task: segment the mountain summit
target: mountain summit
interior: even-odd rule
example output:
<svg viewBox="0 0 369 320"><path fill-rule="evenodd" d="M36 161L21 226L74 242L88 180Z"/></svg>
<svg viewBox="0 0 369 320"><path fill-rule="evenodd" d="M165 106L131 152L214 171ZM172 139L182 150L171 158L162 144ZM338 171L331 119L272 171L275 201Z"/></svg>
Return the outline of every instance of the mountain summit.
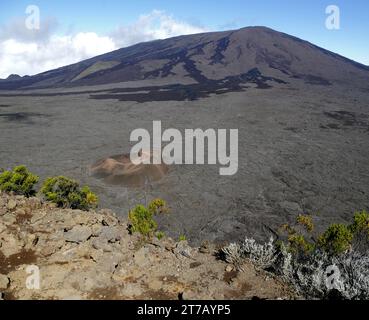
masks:
<svg viewBox="0 0 369 320"><path fill-rule="evenodd" d="M243 76L250 77L250 71L253 78L262 77L266 80L278 80L287 83L295 81L302 81L306 83L320 85L329 85L333 83L351 84L359 86L369 80L369 67L353 61L292 36L264 27L249 27L238 30L189 35L137 44L130 47L124 48L74 64L26 78L13 78L0 82L0 89L43 88L106 84L130 81L165 79L165 83L204 83L223 80Z"/></svg>

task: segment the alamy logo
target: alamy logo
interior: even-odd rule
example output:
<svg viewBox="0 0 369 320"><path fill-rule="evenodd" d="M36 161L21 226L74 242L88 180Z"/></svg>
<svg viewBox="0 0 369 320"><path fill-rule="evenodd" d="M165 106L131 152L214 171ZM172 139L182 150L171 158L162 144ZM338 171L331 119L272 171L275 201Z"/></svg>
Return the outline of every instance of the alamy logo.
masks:
<svg viewBox="0 0 369 320"><path fill-rule="evenodd" d="M326 269L325 276L325 283L328 290L332 290L334 289L339 290L343 289L340 287L342 286L341 279L341 274L339 268L335 265L331 265Z"/></svg>
<svg viewBox="0 0 369 320"><path fill-rule="evenodd" d="M28 5L26 9L26 14L28 15L25 21L25 25L27 29L32 30L39 30L40 28L40 10L38 6L34 5Z"/></svg>
<svg viewBox="0 0 369 320"><path fill-rule="evenodd" d="M227 129L209 129L205 130L199 129L184 129L184 135L177 129L168 129L162 132L162 128L161 121L153 121L153 133L152 142L149 131L145 129L136 129L130 134L130 142L138 142L131 150L130 157L132 163L136 165L143 164L160 164L164 163L168 165L178 164L217 165L224 166L219 169L219 174L223 176L228 176L235 175L238 170L238 129L229 129L229 141L227 138ZM206 149L207 151L207 160L206 157ZM163 143L166 144L163 148Z"/></svg>
<svg viewBox="0 0 369 320"><path fill-rule="evenodd" d="M27 266L26 271L27 274L29 274L26 279L26 288L30 290L39 290L40 288L40 272L39 267L34 265L29 265L31 266Z"/></svg>
<svg viewBox="0 0 369 320"><path fill-rule="evenodd" d="M340 28L340 8L337 6L335 5L331 5L326 8L326 14L329 15L326 19L326 28L329 30L339 30Z"/></svg>

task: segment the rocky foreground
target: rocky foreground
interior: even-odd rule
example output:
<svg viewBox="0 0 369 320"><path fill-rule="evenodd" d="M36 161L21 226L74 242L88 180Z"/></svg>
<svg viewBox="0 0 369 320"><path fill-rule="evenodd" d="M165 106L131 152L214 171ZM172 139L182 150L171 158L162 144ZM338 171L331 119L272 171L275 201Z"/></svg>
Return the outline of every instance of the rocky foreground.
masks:
<svg viewBox="0 0 369 320"><path fill-rule="evenodd" d="M43 202L37 198L30 198L0 193L0 298L5 300L10 299L145 299L249 299L257 297L263 299L293 299L293 294L287 286L269 274L257 270L251 263L244 266L243 272L239 272L230 265L216 258L216 246L204 243L199 249L191 247L184 241L177 243L169 238L147 242L142 241L138 235L130 235L127 230L127 222L121 221L109 210L92 211L88 212L57 208L52 204ZM40 285L39 289L29 288L29 277L33 275L27 267L34 266L39 267Z"/></svg>

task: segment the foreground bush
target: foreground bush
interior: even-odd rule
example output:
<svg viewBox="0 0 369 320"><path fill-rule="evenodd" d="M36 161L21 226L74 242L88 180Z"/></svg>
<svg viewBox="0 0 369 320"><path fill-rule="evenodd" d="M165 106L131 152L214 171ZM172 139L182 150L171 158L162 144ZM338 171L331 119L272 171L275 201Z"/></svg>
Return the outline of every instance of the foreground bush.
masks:
<svg viewBox="0 0 369 320"><path fill-rule="evenodd" d="M355 214L354 219L354 221L350 226L351 231L355 234L362 233L367 235L368 237L369 235L369 213L365 212L367 211L363 211Z"/></svg>
<svg viewBox="0 0 369 320"><path fill-rule="evenodd" d="M76 209L84 210L88 210L96 207L98 203L98 199L96 195L86 186L80 188L78 182L62 176L55 177L49 178L44 182L40 192L44 195L45 199L58 205L58 207Z"/></svg>
<svg viewBox="0 0 369 320"><path fill-rule="evenodd" d="M148 206L148 210L154 215L165 213L169 212L165 201L161 199L155 199L151 201Z"/></svg>
<svg viewBox="0 0 369 320"><path fill-rule="evenodd" d="M335 291L335 298L350 299L369 299L369 251L364 254L354 251L350 251L337 256L332 256L321 250L317 250L303 259L299 259L296 255L288 251L284 244L281 245L272 240L265 244L258 244L252 239L246 238L243 244L233 244L221 249L221 254L227 262L235 265L238 269L242 271L242 265L246 259L251 260L254 264L262 269L273 272L277 275L281 277L295 289L298 294L308 299L326 299L331 297Z"/></svg>
<svg viewBox="0 0 369 320"><path fill-rule="evenodd" d="M337 254L343 253L349 250L352 244L354 236L349 227L343 224L333 224L319 237L317 245L323 249L324 251L334 255L339 255Z"/></svg>
<svg viewBox="0 0 369 320"><path fill-rule="evenodd" d="M325 252L332 255L338 255L344 253L353 248L361 250L369 247L369 214L365 211L355 213L353 221L350 225L340 224L331 224L323 234L317 236L317 241L313 235L314 225L311 217L303 215L297 217L295 225L291 225L287 224L282 227L283 232L287 233L287 247L289 251L301 255L311 254L315 250L320 249Z"/></svg>
<svg viewBox="0 0 369 320"><path fill-rule="evenodd" d="M128 216L130 225L129 226L129 231L132 233L140 233L146 240L154 236L156 232L158 227L157 223L154 219L154 216L168 211L166 206L166 202L160 199L156 199L149 203L147 209L144 205L139 205L130 211ZM157 237L161 239L165 235L161 232L157 232Z"/></svg>
<svg viewBox="0 0 369 320"><path fill-rule="evenodd" d="M240 271L246 259L250 260L259 268L273 272L283 278L286 282L290 283L299 294L310 299L322 299L333 298L352 299L369 299L369 234L368 229L369 215L365 211L354 215L354 222L350 225L332 224L323 234L318 237L318 241L314 243L303 234L302 229L306 232L311 232L314 228L310 220L301 216L297 220L297 226L284 225L283 229L288 233L287 242L277 242L272 239L267 243L259 244L253 239L246 238L242 244L232 244L219 250L224 260L235 265ZM360 251L356 243L360 239Z"/></svg>
<svg viewBox="0 0 369 320"><path fill-rule="evenodd" d="M19 195L23 195L27 197L35 195L34 185L39 181L39 177L29 172L25 166L17 166L11 171L3 171L0 175L0 190L7 192L13 192Z"/></svg>

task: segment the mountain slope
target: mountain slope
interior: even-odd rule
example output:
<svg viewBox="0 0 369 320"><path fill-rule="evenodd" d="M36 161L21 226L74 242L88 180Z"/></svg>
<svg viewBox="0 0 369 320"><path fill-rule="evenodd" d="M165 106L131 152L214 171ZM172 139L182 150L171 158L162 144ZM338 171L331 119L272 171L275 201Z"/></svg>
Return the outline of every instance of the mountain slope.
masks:
<svg viewBox="0 0 369 320"><path fill-rule="evenodd" d="M71 86L104 84L151 79L158 79L165 78L170 82L177 83L181 81L201 83L247 74L250 70L257 69L263 76L277 78L286 82L301 81L312 84L327 85L334 83L352 84L356 86L364 86L365 81L369 81L369 67L362 65L297 38L263 27L249 27L238 30L182 36L169 39L142 43L126 48L121 49L71 65L29 77L0 82L0 89L13 89L42 87Z"/></svg>

